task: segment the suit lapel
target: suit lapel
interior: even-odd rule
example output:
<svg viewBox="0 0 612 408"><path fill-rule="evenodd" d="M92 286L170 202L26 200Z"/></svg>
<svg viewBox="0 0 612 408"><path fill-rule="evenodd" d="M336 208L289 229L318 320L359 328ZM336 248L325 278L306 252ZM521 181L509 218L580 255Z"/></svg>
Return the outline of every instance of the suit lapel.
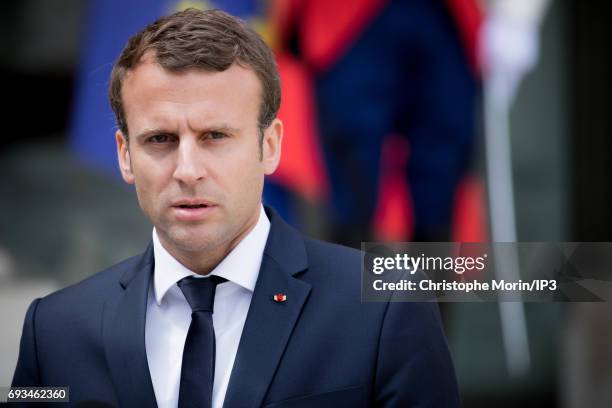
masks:
<svg viewBox="0 0 612 408"><path fill-rule="evenodd" d="M107 301L104 311L103 324L103 336L106 358L113 383L117 392L118 401L120 406L131 407L157 407L146 355L145 340L145 321L148 291L153 265L153 249L151 244L142 256L136 267L125 272L120 282L122 290L120 295Z"/></svg>
<svg viewBox="0 0 612 408"><path fill-rule="evenodd" d="M311 285L292 276L307 269L306 252L301 234L286 224L280 218L273 210L265 208L271 220L271 227L258 278L235 360L224 403L225 408L236 408L259 407L262 403L292 332L310 292ZM286 295L286 302L276 302L272 297L278 293Z"/></svg>

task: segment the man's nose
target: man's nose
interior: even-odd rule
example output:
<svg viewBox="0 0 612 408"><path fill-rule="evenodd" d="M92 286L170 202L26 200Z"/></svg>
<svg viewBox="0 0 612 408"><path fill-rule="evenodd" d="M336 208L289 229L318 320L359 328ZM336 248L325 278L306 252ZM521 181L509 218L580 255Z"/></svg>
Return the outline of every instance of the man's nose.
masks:
<svg viewBox="0 0 612 408"><path fill-rule="evenodd" d="M173 176L176 180L180 181L186 184L191 185L200 181L206 177L206 170L202 156L202 152L199 151L197 141L189 138L185 138L180 140L177 153L177 158L176 167Z"/></svg>

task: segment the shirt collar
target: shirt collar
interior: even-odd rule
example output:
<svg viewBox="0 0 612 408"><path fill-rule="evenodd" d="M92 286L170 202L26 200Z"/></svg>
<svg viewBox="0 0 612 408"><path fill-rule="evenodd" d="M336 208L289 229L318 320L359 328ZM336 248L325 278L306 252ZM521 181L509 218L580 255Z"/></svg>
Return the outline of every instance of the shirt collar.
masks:
<svg viewBox="0 0 612 408"><path fill-rule="evenodd" d="M260 215L255 226L221 262L210 274L220 276L248 290L253 292L257 280L265 246L270 228L270 223L262 206L260 206ZM165 295L172 286L185 277L197 274L187 268L179 262L161 245L155 227L152 232L153 237L154 257L155 262L154 273L154 288L156 303L160 305Z"/></svg>

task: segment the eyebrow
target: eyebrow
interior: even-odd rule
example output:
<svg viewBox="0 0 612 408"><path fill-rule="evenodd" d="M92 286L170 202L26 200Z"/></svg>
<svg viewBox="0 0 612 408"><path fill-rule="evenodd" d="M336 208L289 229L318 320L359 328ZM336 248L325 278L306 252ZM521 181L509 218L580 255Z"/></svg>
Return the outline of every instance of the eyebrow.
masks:
<svg viewBox="0 0 612 408"><path fill-rule="evenodd" d="M176 135L176 132L166 130L162 128L154 128L152 129L147 129L136 135L135 138L137 140L142 140L154 135L164 134L169 135ZM205 128L200 131L200 133L217 132L221 132L237 134L239 130L223 124L218 126L210 126Z"/></svg>
<svg viewBox="0 0 612 408"><path fill-rule="evenodd" d="M162 134L166 134L170 135L175 133L161 129L148 129L136 135L135 139L138 140L142 140L154 135Z"/></svg>

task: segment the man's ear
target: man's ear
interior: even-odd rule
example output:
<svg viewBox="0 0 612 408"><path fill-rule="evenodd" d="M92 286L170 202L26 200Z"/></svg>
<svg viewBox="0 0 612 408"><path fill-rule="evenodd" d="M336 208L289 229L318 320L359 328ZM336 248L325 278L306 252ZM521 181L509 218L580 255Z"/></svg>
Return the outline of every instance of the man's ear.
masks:
<svg viewBox="0 0 612 408"><path fill-rule="evenodd" d="M283 134L283 124L280 119L276 118L272 122L264 131L262 150L262 159L264 166L264 173L268 175L272 174L277 169L281 156L281 149Z"/></svg>
<svg viewBox="0 0 612 408"><path fill-rule="evenodd" d="M126 183L130 184L134 184L134 176L132 171L131 160L128 145L128 140L119 129L115 135L117 147L118 160L121 173L123 178Z"/></svg>

